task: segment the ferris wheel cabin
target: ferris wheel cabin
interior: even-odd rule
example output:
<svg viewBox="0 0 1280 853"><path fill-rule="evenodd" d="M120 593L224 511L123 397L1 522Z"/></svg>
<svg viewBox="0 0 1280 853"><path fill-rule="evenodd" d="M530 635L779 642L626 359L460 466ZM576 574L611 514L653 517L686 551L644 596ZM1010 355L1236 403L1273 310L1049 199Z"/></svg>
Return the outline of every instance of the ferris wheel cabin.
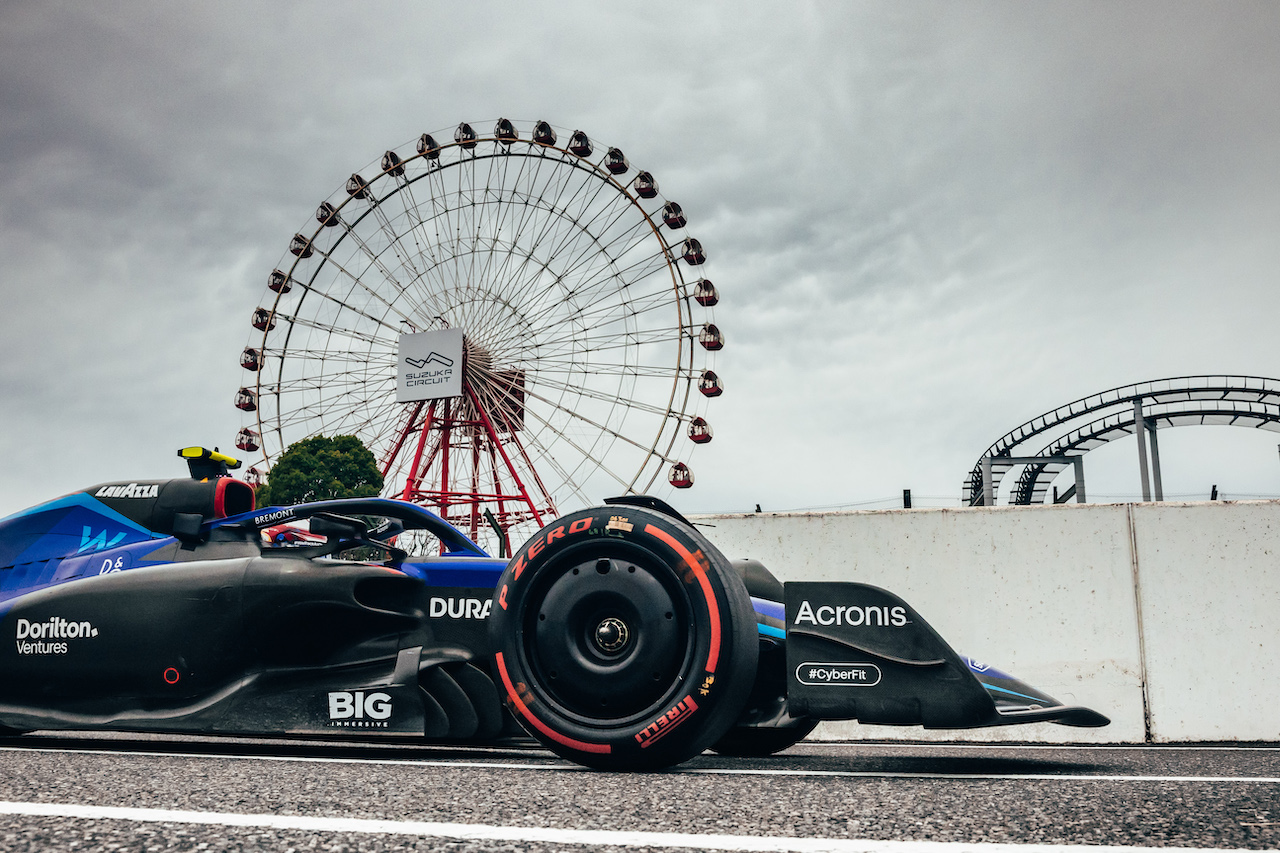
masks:
<svg viewBox="0 0 1280 853"><path fill-rule="evenodd" d="M705 278L697 280L694 284L694 298L697 303L705 307L712 307L719 303L718 292L711 281Z"/></svg>
<svg viewBox="0 0 1280 853"><path fill-rule="evenodd" d="M581 157L587 157L591 155L593 150L592 145L587 135L583 132L579 130L573 133L569 145L570 152L576 156Z"/></svg>
<svg viewBox="0 0 1280 853"><path fill-rule="evenodd" d="M692 487L694 480L693 475L689 467L684 462L677 462L671 468L668 480L673 487L679 489L684 489Z"/></svg>
<svg viewBox="0 0 1280 853"><path fill-rule="evenodd" d="M519 138L518 134L511 121L505 118L500 118L496 124L494 134L499 143L507 147Z"/></svg>
<svg viewBox="0 0 1280 853"><path fill-rule="evenodd" d="M285 273L278 269L274 269L269 276L268 283L268 288L277 293L284 294L288 293L292 288L289 277Z"/></svg>
<svg viewBox="0 0 1280 853"><path fill-rule="evenodd" d="M546 146L554 146L557 140L557 136L553 128L546 121L538 121L533 131L533 141L538 144Z"/></svg>
<svg viewBox="0 0 1280 853"><path fill-rule="evenodd" d="M687 238L682 245L682 257L689 265L701 265L707 260L701 244L696 238Z"/></svg>
<svg viewBox="0 0 1280 853"><path fill-rule="evenodd" d="M699 390L704 396L711 397L715 397L720 396L723 392L723 386L717 374L711 370L704 370L701 375L699 381Z"/></svg>

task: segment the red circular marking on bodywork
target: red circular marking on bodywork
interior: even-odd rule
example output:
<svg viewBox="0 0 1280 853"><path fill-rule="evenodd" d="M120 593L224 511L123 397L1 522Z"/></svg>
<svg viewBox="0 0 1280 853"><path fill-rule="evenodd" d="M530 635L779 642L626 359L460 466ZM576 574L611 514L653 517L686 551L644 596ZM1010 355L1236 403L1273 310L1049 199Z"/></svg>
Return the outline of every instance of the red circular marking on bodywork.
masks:
<svg viewBox="0 0 1280 853"><path fill-rule="evenodd" d="M164 671L163 676L166 683L172 685L177 684L180 679L180 673L176 668L170 667Z"/></svg>

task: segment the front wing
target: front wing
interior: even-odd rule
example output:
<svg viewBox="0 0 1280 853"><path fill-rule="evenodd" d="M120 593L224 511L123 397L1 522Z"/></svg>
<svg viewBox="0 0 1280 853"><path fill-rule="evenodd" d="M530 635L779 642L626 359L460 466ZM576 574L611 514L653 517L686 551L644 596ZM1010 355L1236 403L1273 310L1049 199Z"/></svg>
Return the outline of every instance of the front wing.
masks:
<svg viewBox="0 0 1280 853"><path fill-rule="evenodd" d="M901 598L875 586L852 582L802 582L784 584L788 711L792 716L828 720L854 719L867 724L920 725L926 728L972 728L1047 721L1074 726L1095 727L1108 725L1108 718L1088 708L1066 706L1046 694L988 666L958 655L940 635Z"/></svg>

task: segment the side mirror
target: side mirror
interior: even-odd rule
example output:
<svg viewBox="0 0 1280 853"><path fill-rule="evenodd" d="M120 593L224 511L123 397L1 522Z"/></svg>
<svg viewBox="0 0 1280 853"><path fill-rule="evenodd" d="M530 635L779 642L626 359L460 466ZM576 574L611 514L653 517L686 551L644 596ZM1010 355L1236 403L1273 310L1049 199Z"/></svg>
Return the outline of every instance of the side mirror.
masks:
<svg viewBox="0 0 1280 853"><path fill-rule="evenodd" d="M363 539L368 535L367 525L359 519L330 513L319 513L310 517L310 532L317 535L324 536L331 541Z"/></svg>
<svg viewBox="0 0 1280 853"><path fill-rule="evenodd" d="M398 519L388 517L379 522L378 524L368 530L368 538L375 541L384 542L397 536L404 532L406 528L403 522Z"/></svg>

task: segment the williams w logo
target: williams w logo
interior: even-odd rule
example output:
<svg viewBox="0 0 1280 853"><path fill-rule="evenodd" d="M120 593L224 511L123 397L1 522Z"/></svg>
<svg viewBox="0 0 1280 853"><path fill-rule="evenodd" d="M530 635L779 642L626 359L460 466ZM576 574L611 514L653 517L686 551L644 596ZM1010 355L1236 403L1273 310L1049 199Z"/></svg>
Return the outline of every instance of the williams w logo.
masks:
<svg viewBox="0 0 1280 853"><path fill-rule="evenodd" d="M440 364L446 367L453 367L454 361L433 351L424 359L405 358L406 363L416 369L421 369L429 364L436 363Z"/></svg>
<svg viewBox="0 0 1280 853"><path fill-rule="evenodd" d="M101 550L115 546L125 538L127 532L121 531L109 540L107 536L109 531L105 529L94 535L90 526L83 526L81 542L75 554Z"/></svg>

